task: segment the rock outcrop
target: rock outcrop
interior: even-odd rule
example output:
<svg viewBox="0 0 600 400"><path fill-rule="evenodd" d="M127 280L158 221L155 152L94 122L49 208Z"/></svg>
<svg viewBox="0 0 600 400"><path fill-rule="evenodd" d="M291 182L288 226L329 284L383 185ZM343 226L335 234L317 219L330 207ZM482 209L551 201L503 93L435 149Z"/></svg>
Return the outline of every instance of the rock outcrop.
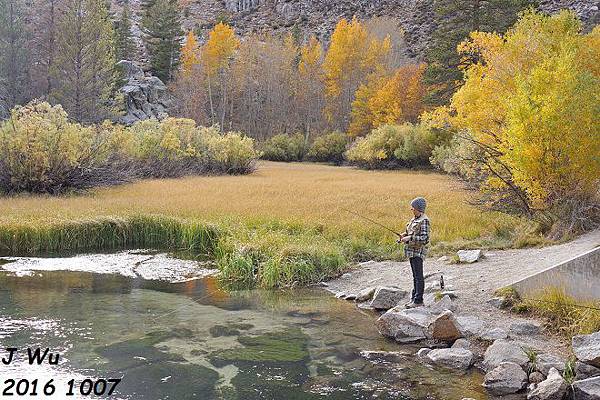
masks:
<svg viewBox="0 0 600 400"><path fill-rule="evenodd" d="M146 76L141 67L131 61L125 60L121 60L117 64L123 71L126 83L120 90L123 95L126 111L126 115L120 118L120 122L126 125L130 125L138 121L154 118L160 120L168 117L168 110L173 104L173 100L167 89L166 85L157 77L153 76Z"/></svg>

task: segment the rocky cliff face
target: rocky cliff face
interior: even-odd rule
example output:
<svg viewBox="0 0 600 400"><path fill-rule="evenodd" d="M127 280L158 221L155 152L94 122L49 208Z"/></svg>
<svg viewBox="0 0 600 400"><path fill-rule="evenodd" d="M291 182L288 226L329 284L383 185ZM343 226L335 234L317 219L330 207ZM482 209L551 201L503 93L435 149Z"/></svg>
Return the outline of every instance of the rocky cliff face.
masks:
<svg viewBox="0 0 600 400"><path fill-rule="evenodd" d="M356 15L360 18L379 16L392 16L398 18L405 32L409 56L414 57L421 56L435 27L433 23L433 0L261 0L198 0L187 5L187 16L184 20L184 27L188 29L198 28L203 31L210 30L218 18L225 18L234 26L237 32L243 35L252 32L278 32L299 29L306 34L314 34L323 39L328 38L338 20L343 17L350 18ZM599 23L600 15L599 11L600 1L596 0L540 0L540 9L547 12L554 12L566 8L573 10L584 20L588 28Z"/></svg>
<svg viewBox="0 0 600 400"><path fill-rule="evenodd" d="M433 14L433 0L256 0L181 0L183 11L183 25L186 30L195 29L206 34L218 20L226 19L233 26L238 34L244 35L254 32L288 32L298 29L304 34L314 34L321 39L327 40L337 22L342 16L349 19L356 15L360 18L379 16L392 16L398 18L405 32L405 37L408 47L408 56L418 58L422 56L434 29ZM588 29L600 22L600 0L540 0L540 10L552 13L565 8L573 10L582 18ZM140 33L139 26L140 0L129 0L133 10L139 14L134 19L134 34L139 37ZM113 0L113 9L118 10L120 0Z"/></svg>

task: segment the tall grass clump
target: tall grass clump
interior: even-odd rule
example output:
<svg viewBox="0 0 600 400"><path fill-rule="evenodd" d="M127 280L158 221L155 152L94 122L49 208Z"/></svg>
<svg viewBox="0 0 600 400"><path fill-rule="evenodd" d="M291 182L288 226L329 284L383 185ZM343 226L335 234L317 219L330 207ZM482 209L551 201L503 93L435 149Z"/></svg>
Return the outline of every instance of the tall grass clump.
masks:
<svg viewBox="0 0 600 400"><path fill-rule="evenodd" d="M533 299L525 299L523 302L527 309L534 314L542 317L548 321L547 325L548 329L569 339L578 334L589 334L600 330L600 302L586 301L588 302L579 301L566 294L565 289L554 287L544 289L538 296Z"/></svg>
<svg viewBox="0 0 600 400"><path fill-rule="evenodd" d="M221 233L215 226L160 216L133 216L124 218L108 217L86 220L67 221L47 224L39 224L25 223L0 226L0 255L8 256L59 253L82 251L116 250L139 247L174 250L186 250L199 254L212 255Z"/></svg>

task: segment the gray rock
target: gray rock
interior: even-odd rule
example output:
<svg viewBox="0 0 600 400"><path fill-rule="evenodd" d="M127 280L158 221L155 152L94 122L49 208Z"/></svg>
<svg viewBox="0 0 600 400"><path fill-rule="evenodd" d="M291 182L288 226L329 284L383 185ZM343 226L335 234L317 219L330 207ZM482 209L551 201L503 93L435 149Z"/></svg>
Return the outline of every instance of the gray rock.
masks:
<svg viewBox="0 0 600 400"><path fill-rule="evenodd" d="M502 363L507 362L515 363L521 367L527 366L529 359L518 343L502 339L498 339L490 346L489 346L484 355L483 367L487 371L491 371Z"/></svg>
<svg viewBox="0 0 600 400"><path fill-rule="evenodd" d="M347 300L351 301L356 299L356 294L354 293L349 293L343 298L346 300Z"/></svg>
<svg viewBox="0 0 600 400"><path fill-rule="evenodd" d="M461 348L469 350L471 349L471 344L467 339L461 338L459 339L457 339L451 347L452 348Z"/></svg>
<svg viewBox="0 0 600 400"><path fill-rule="evenodd" d="M348 279L353 275L350 273L345 273L341 275L341 278L344 279Z"/></svg>
<svg viewBox="0 0 600 400"><path fill-rule="evenodd" d="M374 292L375 294L376 288L374 287L368 287L363 289L358 293L356 297L356 301L360 301L361 302L370 300L373 296Z"/></svg>
<svg viewBox="0 0 600 400"><path fill-rule="evenodd" d="M504 308L506 303L506 299L503 297L494 297L486 301L486 303L491 305L496 308L500 309Z"/></svg>
<svg viewBox="0 0 600 400"><path fill-rule="evenodd" d="M472 316L457 316L457 320L461 328L462 334L467 337L472 336L479 336L482 331L487 327L486 323L482 320L476 317Z"/></svg>
<svg viewBox="0 0 600 400"><path fill-rule="evenodd" d="M578 400L600 400L600 377L587 378L589 379L575 381L572 386L574 394L574 398Z"/></svg>
<svg viewBox="0 0 600 400"><path fill-rule="evenodd" d="M347 295L348 294L344 291L342 291L335 294L335 296L336 298L340 298L341 299L346 297Z"/></svg>
<svg viewBox="0 0 600 400"><path fill-rule="evenodd" d="M519 392L521 390L527 386L527 375L520 365L512 362L502 362L492 370L486 374L483 385L491 394L501 396Z"/></svg>
<svg viewBox="0 0 600 400"><path fill-rule="evenodd" d="M536 385L544 381L545 379L545 377L541 372L535 371L530 374L529 375L529 382L534 384Z"/></svg>
<svg viewBox="0 0 600 400"><path fill-rule="evenodd" d="M396 307L389 310L378 318L376 322L376 326L379 332L386 337L390 337L402 342L421 340L426 338L425 330L429 325L430 320L433 316L425 307L421 307L412 309L405 309L401 307Z"/></svg>
<svg viewBox="0 0 600 400"><path fill-rule="evenodd" d="M577 335L572 338L572 348L578 360L596 367L600 367L600 331L587 335Z"/></svg>
<svg viewBox="0 0 600 400"><path fill-rule="evenodd" d="M445 367L454 369L465 370L469 368L473 363L473 354L470 350L458 348L447 348L443 349L439 349L433 350L426 355L427 359L434 364Z"/></svg>
<svg viewBox="0 0 600 400"><path fill-rule="evenodd" d="M450 260L448 256L444 255L444 256L439 257L437 261L440 262L446 262Z"/></svg>
<svg viewBox="0 0 600 400"><path fill-rule="evenodd" d="M513 323L509 327L509 332L519 335L536 335L540 333L541 329L541 324L537 322L531 321L522 321Z"/></svg>
<svg viewBox="0 0 600 400"><path fill-rule="evenodd" d="M120 122L126 125L131 125L136 122L152 118L161 120L168 117L168 111L174 104L174 99L169 93L166 86L159 78L152 76L145 76L143 70L136 64L131 61L125 60L121 60L116 64L122 69L126 83L120 90L123 96L126 111L126 115L120 118Z"/></svg>
<svg viewBox="0 0 600 400"><path fill-rule="evenodd" d="M561 359L553 355L542 353L544 354L538 354L536 358L536 367L538 371L547 376L552 368L557 369L560 373L564 372L565 366L565 362Z"/></svg>
<svg viewBox="0 0 600 400"><path fill-rule="evenodd" d="M443 296L440 300L429 303L428 306L431 312L435 314L439 314L443 313L448 310L453 311L457 308L455 306L452 302L451 298L448 296Z"/></svg>
<svg viewBox="0 0 600 400"><path fill-rule="evenodd" d="M504 339L508 338L508 334L507 333L504 329L500 328L492 328L494 329L485 330L485 329L480 333L479 338L484 339L482 340L492 341L500 339Z"/></svg>
<svg viewBox="0 0 600 400"><path fill-rule="evenodd" d="M578 380L582 380L594 377L600 376L600 368L599 368L577 361L575 365L576 379Z"/></svg>
<svg viewBox="0 0 600 400"><path fill-rule="evenodd" d="M370 304L373 308L383 310L388 310L398 305L406 296L408 292L404 290L398 288L388 287L378 287L374 293Z"/></svg>
<svg viewBox="0 0 600 400"><path fill-rule="evenodd" d="M530 400L562 400L566 393L568 386L568 384L556 368L552 368L549 373L547 379L538 384L535 389L528 394L527 399Z"/></svg>
<svg viewBox="0 0 600 400"><path fill-rule="evenodd" d="M461 263L472 263L476 262L481 259L483 255L481 250L477 249L478 250L459 250L457 253L458 258Z"/></svg>
<svg viewBox="0 0 600 400"><path fill-rule="evenodd" d="M434 317L429 324L425 332L427 338L447 342L452 342L462 337L458 324L452 312L447 310L439 315Z"/></svg>
<svg viewBox="0 0 600 400"><path fill-rule="evenodd" d="M429 348L422 348L418 350L417 355L418 358L423 359L433 350Z"/></svg>

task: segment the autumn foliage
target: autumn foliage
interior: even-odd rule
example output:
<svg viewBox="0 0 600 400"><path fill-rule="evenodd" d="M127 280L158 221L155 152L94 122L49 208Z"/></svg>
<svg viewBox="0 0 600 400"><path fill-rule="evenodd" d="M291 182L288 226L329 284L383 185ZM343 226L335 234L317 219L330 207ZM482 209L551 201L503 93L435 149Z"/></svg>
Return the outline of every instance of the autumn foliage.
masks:
<svg viewBox="0 0 600 400"><path fill-rule="evenodd" d="M600 212L598 193L600 182L600 70L600 28L596 27L590 34L581 34L580 23L574 14L564 11L552 17L532 12L525 13L520 21L504 35L474 32L459 48L465 56L477 55L480 60L467 68L463 87L453 96L450 106L439 109L432 115L439 125L453 127L472 149L463 158L468 170L478 169L483 190L493 193L503 193L505 200L511 197L527 212L550 216L562 215L568 222L559 229L563 231L578 231L599 222Z"/></svg>

